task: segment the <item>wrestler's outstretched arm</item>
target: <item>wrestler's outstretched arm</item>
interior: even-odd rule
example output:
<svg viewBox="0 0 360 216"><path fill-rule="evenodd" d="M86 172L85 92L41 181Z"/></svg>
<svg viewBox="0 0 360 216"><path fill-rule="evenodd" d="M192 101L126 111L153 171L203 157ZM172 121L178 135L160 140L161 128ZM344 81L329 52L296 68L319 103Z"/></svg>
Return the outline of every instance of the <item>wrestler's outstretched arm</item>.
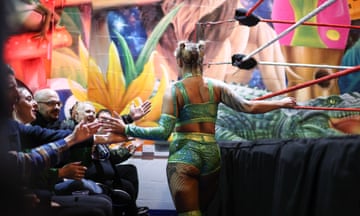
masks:
<svg viewBox="0 0 360 216"><path fill-rule="evenodd" d="M271 111L280 108L292 108L297 105L296 104L296 99L292 97L286 97L282 99L278 100L264 101L266 100L247 100L238 95L235 91L231 90L224 82L223 84L217 83L220 88L221 96L220 98L221 102L233 109L237 111L239 111L249 113L263 113Z"/></svg>
<svg viewBox="0 0 360 216"><path fill-rule="evenodd" d="M174 115L173 101L171 91L172 90L168 89L163 97L162 113L158 122L158 126L154 127L141 127L134 125L126 125L121 119L110 117L106 117L104 122L102 122L104 126L106 131L118 134L146 139L155 140L167 140L173 130L175 126L176 118Z"/></svg>

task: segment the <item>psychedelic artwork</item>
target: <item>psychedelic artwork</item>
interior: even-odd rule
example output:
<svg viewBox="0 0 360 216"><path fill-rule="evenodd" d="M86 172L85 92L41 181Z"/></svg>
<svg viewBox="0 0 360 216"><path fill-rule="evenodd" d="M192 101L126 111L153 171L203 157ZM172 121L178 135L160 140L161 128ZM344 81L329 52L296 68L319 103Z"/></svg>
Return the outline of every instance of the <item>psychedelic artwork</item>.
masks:
<svg viewBox="0 0 360 216"><path fill-rule="evenodd" d="M297 21L326 2L325 0L298 1L292 0L243 0L239 1L211 0L198 2L184 1L134 0L130 1L96 0L44 0L26 5L19 0L13 2L14 15L9 18L15 26L5 45L4 54L6 62L15 69L16 77L24 82L34 91L47 87L57 89L64 103L61 119L68 117L68 110L77 101L90 100L98 109L107 108L120 114L128 112L130 104L150 99L153 105L152 112L136 124L144 126L155 126L160 115L163 95L171 83L179 79L173 53L178 40L206 40L207 44L205 62L210 63L224 63L204 66L204 76L252 89L274 92L312 80L338 72L334 69L304 68L259 64L255 68L248 70L240 69L231 65L231 56L237 53L248 54L268 43L272 44L252 56L259 62L300 63L345 66L359 65L359 30L350 27L359 25L360 8L357 1L347 0L336 1L311 18L306 22L349 26L345 28L330 26L313 26L301 25L291 32L278 40L272 41L291 25L264 21L269 20ZM306 102L314 99L358 91L360 79L357 73L349 75L290 93L301 102ZM257 25L251 27L240 25L234 18L236 8L252 9L259 4L252 13L261 19ZM221 126L221 130L227 130Z"/></svg>

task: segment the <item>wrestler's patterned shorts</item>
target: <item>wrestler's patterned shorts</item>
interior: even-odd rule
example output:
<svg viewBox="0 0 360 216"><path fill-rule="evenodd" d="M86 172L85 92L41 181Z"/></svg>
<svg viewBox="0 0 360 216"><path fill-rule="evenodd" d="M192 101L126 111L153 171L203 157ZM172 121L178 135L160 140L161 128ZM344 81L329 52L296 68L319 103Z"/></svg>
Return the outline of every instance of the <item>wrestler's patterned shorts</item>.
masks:
<svg viewBox="0 0 360 216"><path fill-rule="evenodd" d="M173 140L170 145L168 163L181 163L190 164L196 167L201 171L201 175L207 175L216 171L220 169L220 151L219 147L216 142L215 138L213 134L199 133L181 133L177 132L173 134Z"/></svg>

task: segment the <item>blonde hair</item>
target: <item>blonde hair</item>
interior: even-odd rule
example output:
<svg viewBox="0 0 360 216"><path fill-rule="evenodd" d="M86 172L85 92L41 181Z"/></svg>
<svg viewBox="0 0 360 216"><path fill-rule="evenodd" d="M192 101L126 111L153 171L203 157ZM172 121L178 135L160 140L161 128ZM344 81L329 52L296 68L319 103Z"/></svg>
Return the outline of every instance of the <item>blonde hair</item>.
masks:
<svg viewBox="0 0 360 216"><path fill-rule="evenodd" d="M184 65L195 67L193 66L202 66L205 48L205 41L200 41L196 43L191 42L187 41L180 41L176 49L174 54L176 58L180 60L179 64L181 68Z"/></svg>

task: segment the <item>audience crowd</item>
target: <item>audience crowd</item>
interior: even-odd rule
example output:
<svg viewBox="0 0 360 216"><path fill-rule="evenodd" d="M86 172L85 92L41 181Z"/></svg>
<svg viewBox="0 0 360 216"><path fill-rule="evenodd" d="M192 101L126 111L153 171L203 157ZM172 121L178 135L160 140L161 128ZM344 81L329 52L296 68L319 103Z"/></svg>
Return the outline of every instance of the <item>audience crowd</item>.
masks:
<svg viewBox="0 0 360 216"><path fill-rule="evenodd" d="M2 129L2 133L7 139L7 144L4 148L4 152L10 152L6 156L6 161L9 166L4 168L10 173L9 177L16 186L13 193L18 195L10 204L17 203L25 208L10 208L11 204L4 211L14 215L22 215L25 211L27 215L56 215L63 216L72 215L77 216L88 215L101 216L124 215L128 216L143 215L148 215L148 207L137 207L136 202L139 184L137 170L133 164L120 164L131 157L135 149L130 145L124 145L128 138L120 136L113 136L109 133L104 133L98 118L102 118L103 115L112 116L111 110L102 110L97 113L91 101L77 102L71 109L71 116L64 120L59 119L62 103L56 91L49 89L41 89L34 93L22 82L15 79L14 70L8 65L2 70L6 75L6 101L7 108L4 116L6 121ZM140 119L150 111L151 103L147 101L138 107L132 106L128 115L118 117L129 123Z"/></svg>
<svg viewBox="0 0 360 216"><path fill-rule="evenodd" d="M123 164L134 152L134 147L123 144L129 140L125 137L103 132L102 124L96 119L106 114L113 116L110 110L103 110L98 114L91 102L78 102L69 110L71 115L67 120L60 119L60 113L63 105L57 92L51 89L40 89L34 93L22 82L16 79L14 70L4 62L3 52L1 52L0 69L0 97L1 103L0 110L0 138L2 142L0 149L0 172L2 176L0 180L0 196L1 202L0 215L4 216L41 215L64 216L110 216L123 215L127 216L140 215L148 215L148 207L138 207L136 203L139 181L136 167L130 164ZM0 22L2 29L0 36L2 51L5 42L13 32L9 30L15 27L9 25L8 18L13 16L15 4L21 2L0 1ZM130 114L122 116L115 115L126 123L131 123L141 118L150 111L151 103L147 101L137 107L132 106Z"/></svg>

